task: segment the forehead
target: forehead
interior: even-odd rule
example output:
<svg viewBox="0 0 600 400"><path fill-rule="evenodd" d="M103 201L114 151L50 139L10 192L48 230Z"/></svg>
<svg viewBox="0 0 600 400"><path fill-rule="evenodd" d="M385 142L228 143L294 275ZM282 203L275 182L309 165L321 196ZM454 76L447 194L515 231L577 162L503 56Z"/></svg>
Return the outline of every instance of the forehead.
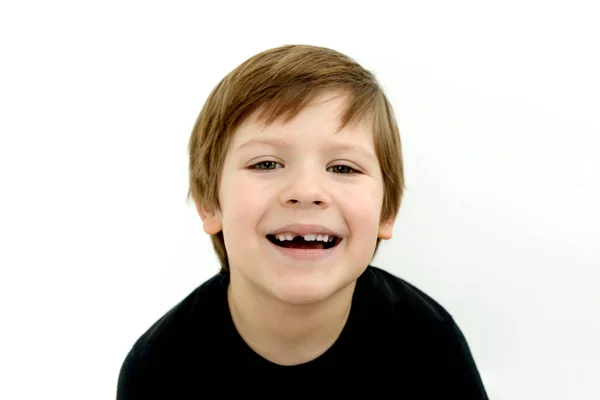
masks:
<svg viewBox="0 0 600 400"><path fill-rule="evenodd" d="M254 113L244 120L236 130L232 139L231 148L235 149L247 142L261 142L261 139L275 138L282 143L313 144L320 142L359 143L370 148L373 148L373 130L372 117L370 113L358 121L352 121L341 128L341 118L348 104L348 96L339 92L326 92L314 98L292 119L286 122L282 116L269 125L258 119L259 110Z"/></svg>

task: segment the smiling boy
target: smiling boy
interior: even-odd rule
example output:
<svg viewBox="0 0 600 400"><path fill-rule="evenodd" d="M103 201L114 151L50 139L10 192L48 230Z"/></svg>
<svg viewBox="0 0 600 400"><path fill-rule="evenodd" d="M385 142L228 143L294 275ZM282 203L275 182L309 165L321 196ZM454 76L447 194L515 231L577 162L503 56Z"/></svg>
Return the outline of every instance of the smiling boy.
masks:
<svg viewBox="0 0 600 400"><path fill-rule="evenodd" d="M402 392L421 399L442 395L446 398L486 399L485 390L463 334L443 307L408 282L370 265L380 241L390 239L403 194L404 183L400 137L391 106L373 75L347 56L330 49L311 46L283 46L257 54L228 74L210 94L197 120L190 139L190 190L206 232L210 235L221 264L221 272L197 288L139 338L124 361L119 378L118 400L199 397L202 379L223 373L256 369L275 371L345 370L393 372Z"/></svg>

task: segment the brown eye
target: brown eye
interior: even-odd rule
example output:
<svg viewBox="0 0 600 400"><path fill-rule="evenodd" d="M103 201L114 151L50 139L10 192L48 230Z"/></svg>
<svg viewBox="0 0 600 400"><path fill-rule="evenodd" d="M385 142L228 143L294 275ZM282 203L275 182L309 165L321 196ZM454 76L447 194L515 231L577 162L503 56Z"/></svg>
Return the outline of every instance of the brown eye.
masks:
<svg viewBox="0 0 600 400"><path fill-rule="evenodd" d="M336 173L345 174L349 174L358 173L358 171L346 165L338 165L331 167L327 170L331 169L333 170L332 172Z"/></svg>
<svg viewBox="0 0 600 400"><path fill-rule="evenodd" d="M272 161L263 161L258 163L250 167L253 169L266 170L270 170L283 167L276 167L276 165L281 165L280 163Z"/></svg>

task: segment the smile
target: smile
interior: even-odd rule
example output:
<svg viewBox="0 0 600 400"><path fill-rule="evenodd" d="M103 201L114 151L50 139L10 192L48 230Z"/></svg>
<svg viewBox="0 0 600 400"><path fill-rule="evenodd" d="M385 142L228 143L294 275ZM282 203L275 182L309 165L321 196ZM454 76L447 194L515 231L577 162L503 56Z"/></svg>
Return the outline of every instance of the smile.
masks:
<svg viewBox="0 0 600 400"><path fill-rule="evenodd" d="M308 235L297 235L293 237L289 235L268 235L266 236L269 241L275 245L283 248L296 249L301 249L328 250L338 245L342 239L336 236L316 235L306 234Z"/></svg>

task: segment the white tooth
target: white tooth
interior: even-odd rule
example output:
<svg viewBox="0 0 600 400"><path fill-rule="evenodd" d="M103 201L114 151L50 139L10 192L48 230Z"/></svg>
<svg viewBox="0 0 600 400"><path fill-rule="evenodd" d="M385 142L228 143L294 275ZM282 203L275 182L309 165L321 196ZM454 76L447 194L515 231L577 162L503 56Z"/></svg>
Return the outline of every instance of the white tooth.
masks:
<svg viewBox="0 0 600 400"><path fill-rule="evenodd" d="M280 234L276 235L276 236L279 241L285 241L286 237L285 239L285 235L281 234Z"/></svg>
<svg viewBox="0 0 600 400"><path fill-rule="evenodd" d="M322 235L322 237L323 238L319 239L325 242L328 242L329 238L329 236L327 235Z"/></svg>
<svg viewBox="0 0 600 400"><path fill-rule="evenodd" d="M333 235L329 237L328 241L331 242L334 240L334 236Z"/></svg>
<svg viewBox="0 0 600 400"><path fill-rule="evenodd" d="M294 236L290 234L286 234L285 237L287 240L292 241L294 238Z"/></svg>
<svg viewBox="0 0 600 400"><path fill-rule="evenodd" d="M316 239L316 235L314 234L306 234L308 235L304 235L304 239L307 241L314 241Z"/></svg>
<svg viewBox="0 0 600 400"><path fill-rule="evenodd" d="M319 241L323 241L323 235L321 234L317 234L317 236L316 240Z"/></svg>

